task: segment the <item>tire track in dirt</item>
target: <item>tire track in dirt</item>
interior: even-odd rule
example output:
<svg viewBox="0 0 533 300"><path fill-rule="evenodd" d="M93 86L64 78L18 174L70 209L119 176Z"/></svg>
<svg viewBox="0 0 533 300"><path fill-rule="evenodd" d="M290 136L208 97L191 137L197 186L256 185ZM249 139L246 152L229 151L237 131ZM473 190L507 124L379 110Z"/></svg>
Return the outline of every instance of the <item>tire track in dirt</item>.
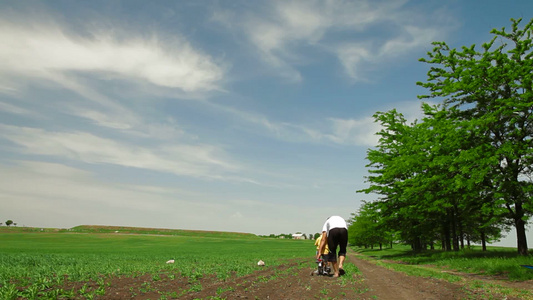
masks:
<svg viewBox="0 0 533 300"><path fill-rule="evenodd" d="M475 292L466 290L462 285L455 284L442 280L412 276L399 272L393 271L357 257L359 255L351 250L347 257L347 261L355 265L360 271L364 279L364 282L369 290L365 295L371 295L373 299L408 299L412 300L421 299L485 299L484 295L476 295Z"/></svg>

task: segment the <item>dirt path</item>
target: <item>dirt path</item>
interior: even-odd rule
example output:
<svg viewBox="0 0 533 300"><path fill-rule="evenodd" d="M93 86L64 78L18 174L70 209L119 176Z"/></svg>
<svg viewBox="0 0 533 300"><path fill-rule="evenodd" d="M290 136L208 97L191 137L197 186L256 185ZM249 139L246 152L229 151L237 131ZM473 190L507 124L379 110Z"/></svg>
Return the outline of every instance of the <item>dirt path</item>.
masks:
<svg viewBox="0 0 533 300"><path fill-rule="evenodd" d="M362 259L358 258L353 252L349 254L347 260L357 266L360 271L369 290L368 293L372 295L374 299L409 299L413 300L418 299L466 299L470 297L477 298L472 293L465 290L461 286L440 280L409 276L399 272L395 272Z"/></svg>
<svg viewBox="0 0 533 300"><path fill-rule="evenodd" d="M393 271L361 258L358 254L351 251L346 260L357 266L362 275L364 283L368 289L366 296L371 295L372 299L485 299L533 299L533 281L523 282L510 282L506 280L499 280L486 276L480 276L472 274L453 273L461 277L461 281L454 283L439 279L410 276L400 272ZM528 295L518 296L502 295L500 290L509 289L526 291ZM493 288L490 290L481 287L481 282L485 286L501 288L499 290ZM473 288L476 284L472 285L474 281L480 288Z"/></svg>

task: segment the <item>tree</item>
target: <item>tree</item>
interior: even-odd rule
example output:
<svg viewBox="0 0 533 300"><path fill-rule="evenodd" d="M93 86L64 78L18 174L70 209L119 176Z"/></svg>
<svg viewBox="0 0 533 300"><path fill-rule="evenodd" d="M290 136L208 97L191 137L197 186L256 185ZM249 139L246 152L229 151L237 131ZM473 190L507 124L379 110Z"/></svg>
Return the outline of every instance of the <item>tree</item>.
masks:
<svg viewBox="0 0 533 300"><path fill-rule="evenodd" d="M370 175L366 177L366 181L370 183L370 187L357 192L376 193L382 196L379 200L380 204L379 214L383 219L383 226L392 231L398 230L402 239L412 244L415 250L420 250L421 246L423 227L428 225L422 211L416 205L421 203L420 199L422 196L412 192L412 180L417 174L421 174L420 169L421 160L413 155L420 152L416 145L417 135L414 124L408 125L403 115L395 110L387 112L379 112L374 115L375 120L384 128L377 134L381 136L375 149L369 149L367 153L368 165ZM360 222L357 226L361 226Z"/></svg>
<svg viewBox="0 0 533 300"><path fill-rule="evenodd" d="M464 241L467 236L477 236L480 232L483 245L487 239L497 235L492 234L500 231L486 230L501 222L501 213L495 204L492 190L492 181L482 172L472 172L471 165L482 159L479 154L484 152L484 144L479 142L470 122L457 118L458 110L453 107L448 107L440 105L434 106L422 104L425 116L418 126L420 131L418 145L419 153L426 153L417 160L424 160L424 172L414 190L418 193L425 193L430 200L426 205L427 209L432 211L432 217L440 220L441 224L434 224L440 230L436 234L441 240L443 249L456 251L465 246Z"/></svg>
<svg viewBox="0 0 533 300"><path fill-rule="evenodd" d="M378 203L366 202L364 201L357 214L352 214L352 216L348 230L350 231L349 238L349 243L357 246L372 247L375 245L379 245L381 250L384 243L389 242L385 228L382 223L382 219L380 215L379 207Z"/></svg>
<svg viewBox="0 0 533 300"><path fill-rule="evenodd" d="M10 226L14 223L13 222L12 220L8 220L5 222L6 226L10 227L8 226Z"/></svg>
<svg viewBox="0 0 533 300"><path fill-rule="evenodd" d="M468 122L455 117L457 110L440 105L432 106L423 103L422 107L425 115L422 121L408 125L402 115L394 110L384 113L376 113L374 116L384 129L377 133L381 136L377 149L369 149L367 157L370 176L366 177L371 187L358 192L381 194L380 198L371 209L366 203L354 218L355 222L351 232L355 232L354 239L359 238L358 243L368 242L376 232L372 220L378 220L381 234L388 236L395 235L395 239L399 239L411 245L416 252L425 249L429 246L433 248L436 241L441 241L443 249L457 251L464 246L464 239L470 237L484 240L499 236L500 212L494 204L493 198L490 192L491 182L479 172L472 174L468 163L476 160L478 153L477 141ZM372 211L371 218L365 217Z"/></svg>
<svg viewBox="0 0 533 300"><path fill-rule="evenodd" d="M512 220L517 233L517 250L522 255L528 254L525 226L529 217L533 212L533 185L530 179L532 174L533 154L533 55L532 47L533 19L522 29L517 28L522 20L512 20L512 30L509 34L504 27L500 30L493 29L491 33L495 35L491 41L482 45L482 52L478 52L474 45L460 49L450 48L445 42L434 42L435 48L427 54L429 58L420 60L432 65L428 73L428 82L417 84L428 89L430 93L419 98L429 98L442 97L446 106L458 108L455 117L470 123L471 130L478 138L478 144L469 149L468 153L477 157L476 161L464 161L465 167L481 183L483 177L490 178L493 187L491 191L493 204L489 210L495 211L498 207L506 210L504 216Z"/></svg>

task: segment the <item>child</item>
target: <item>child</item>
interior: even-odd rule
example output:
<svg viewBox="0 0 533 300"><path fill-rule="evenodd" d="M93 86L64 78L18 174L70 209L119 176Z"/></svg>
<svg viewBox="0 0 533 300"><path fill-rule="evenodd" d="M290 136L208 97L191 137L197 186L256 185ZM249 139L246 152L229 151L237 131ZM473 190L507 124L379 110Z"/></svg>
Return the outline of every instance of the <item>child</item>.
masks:
<svg viewBox="0 0 533 300"><path fill-rule="evenodd" d="M310 275L329 275L329 273L331 269L331 263L328 262L328 258L329 250L327 243L324 248L323 253L320 253L321 260L317 259L318 266L318 270L313 271ZM322 238L321 234L315 241L315 246L317 247L316 254L318 257L319 255L320 247Z"/></svg>
<svg viewBox="0 0 533 300"><path fill-rule="evenodd" d="M315 244L314 244L317 248L316 252L317 256L319 254L321 239L322 239L322 235L321 235L315 240ZM321 252L320 254L327 255L329 254L329 249L327 244L326 242L325 248L322 254Z"/></svg>

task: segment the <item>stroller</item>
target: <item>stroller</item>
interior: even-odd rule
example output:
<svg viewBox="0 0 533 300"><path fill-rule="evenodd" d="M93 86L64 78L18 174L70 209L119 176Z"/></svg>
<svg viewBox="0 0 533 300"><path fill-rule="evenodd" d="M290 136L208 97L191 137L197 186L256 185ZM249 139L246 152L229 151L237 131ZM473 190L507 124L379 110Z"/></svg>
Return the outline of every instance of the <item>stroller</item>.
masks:
<svg viewBox="0 0 533 300"><path fill-rule="evenodd" d="M327 255L322 254L320 258L316 261L317 265L317 269L312 272L311 275L318 275L325 276L329 276L331 271L331 267L328 264L328 262Z"/></svg>

